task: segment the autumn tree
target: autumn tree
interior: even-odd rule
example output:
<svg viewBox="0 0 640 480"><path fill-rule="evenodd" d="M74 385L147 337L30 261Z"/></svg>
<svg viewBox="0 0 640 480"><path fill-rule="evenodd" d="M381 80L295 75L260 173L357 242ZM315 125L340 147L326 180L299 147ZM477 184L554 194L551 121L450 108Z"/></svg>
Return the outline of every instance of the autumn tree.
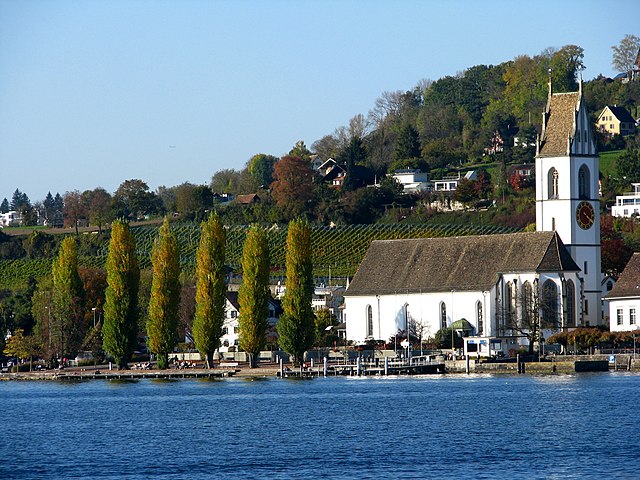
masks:
<svg viewBox="0 0 640 480"><path fill-rule="evenodd" d="M104 350L114 358L119 367L126 368L136 345L138 309L138 293L140 281L140 273L135 251L135 241L130 231L128 223L117 219L112 225L111 236L106 266L107 272L107 286L105 294L104 323L102 330Z"/></svg>
<svg viewBox="0 0 640 480"><path fill-rule="evenodd" d="M239 329L239 347L249 355L250 368L256 367L258 354L265 344L268 325L268 306L270 297L269 284L269 273L270 263L268 241L266 233L262 227L253 224L248 233L244 244L242 260L242 283L240 287L238 300L240 306Z"/></svg>
<svg viewBox="0 0 640 480"><path fill-rule="evenodd" d="M311 242L311 231L309 225L301 220L294 220L289 223L286 245L286 288L283 303L283 313L280 318L278 324L279 343L283 350L293 355L295 363L301 365L305 351L313 345L315 333L314 317L311 304L314 287Z"/></svg>
<svg viewBox="0 0 640 480"><path fill-rule="evenodd" d="M98 226L99 232L102 233L103 226L113 219L112 196L104 189L99 187L92 190L88 190L82 193L82 201L86 210L86 215L88 216L89 220L92 225Z"/></svg>
<svg viewBox="0 0 640 480"><path fill-rule="evenodd" d="M180 271L179 258L180 254L177 236L170 229L168 218L165 218L154 245L152 255L152 262L153 274L147 324L148 345L150 350L157 355L157 364L159 369L168 369L168 356L173 350L178 341L177 331L180 295Z"/></svg>
<svg viewBox="0 0 640 480"><path fill-rule="evenodd" d="M78 272L77 247L75 238L66 237L62 242L58 256L53 262L52 271L53 288L52 293L52 305L53 309L51 329L51 341L57 355L73 355L77 353L86 332L86 326L84 319L85 295L81 279Z"/></svg>
<svg viewBox="0 0 640 480"><path fill-rule="evenodd" d="M81 220L87 218L87 213L86 208L79 191L77 190L65 192L64 199L64 214L65 226L73 227L77 236L78 234L78 227Z"/></svg>
<svg viewBox="0 0 640 480"><path fill-rule="evenodd" d="M274 169L274 181L271 185L272 195L277 205L287 214L291 217L299 216L307 210L309 202L314 198L313 191L313 172L309 162L298 157L292 156L285 156L276 163Z"/></svg>
<svg viewBox="0 0 640 480"><path fill-rule="evenodd" d="M206 368L212 368L214 351L219 347L225 317L226 293L225 272L225 251L226 233L218 215L214 213L210 215L207 221L202 223L200 242L196 255L196 307L192 333L196 347L200 353L204 356Z"/></svg>
<svg viewBox="0 0 640 480"><path fill-rule="evenodd" d="M612 66L617 71L627 73L628 78L632 79L632 72L634 68L638 68L637 62L640 54L640 38L634 35L628 34L621 40L619 45L611 47L613 51L612 62Z"/></svg>
<svg viewBox="0 0 640 480"><path fill-rule="evenodd" d="M17 329L11 337L7 341L4 350L4 354L11 357L15 357L19 359L29 359L29 369L32 370L32 358L40 354L41 350L41 345L37 338L33 335L24 335L23 329Z"/></svg>

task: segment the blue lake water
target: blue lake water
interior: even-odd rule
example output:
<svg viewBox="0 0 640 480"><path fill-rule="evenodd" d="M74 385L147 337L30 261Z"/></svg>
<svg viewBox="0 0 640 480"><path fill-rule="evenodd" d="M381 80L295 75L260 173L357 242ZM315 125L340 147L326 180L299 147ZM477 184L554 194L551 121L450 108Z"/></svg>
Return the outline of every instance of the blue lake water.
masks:
<svg viewBox="0 0 640 480"><path fill-rule="evenodd" d="M434 376L391 378L323 378L311 380L247 379L114 382L103 381L67 382L0 382L2 425L0 447L0 479L55 479L78 478L123 479L162 478L172 479L237 478L468 478L477 479L526 478L573 479L596 478L640 478L637 407L640 396L640 376L623 372L558 376Z"/></svg>

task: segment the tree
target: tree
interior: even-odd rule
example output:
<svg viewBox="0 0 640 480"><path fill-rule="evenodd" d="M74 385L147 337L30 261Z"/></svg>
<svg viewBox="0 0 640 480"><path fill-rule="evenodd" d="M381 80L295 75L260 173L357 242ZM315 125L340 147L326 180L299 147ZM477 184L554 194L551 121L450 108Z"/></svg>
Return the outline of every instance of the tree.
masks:
<svg viewBox="0 0 640 480"><path fill-rule="evenodd" d="M154 244L152 255L152 261L153 275L147 324L148 345L150 350L157 355L157 364L159 369L166 369L168 365L168 356L178 342L177 331L180 295L180 268L179 259L180 253L177 237L170 229L168 218L165 217L163 224L159 231L159 235Z"/></svg>
<svg viewBox="0 0 640 480"><path fill-rule="evenodd" d="M11 337L7 341L4 351L5 355L22 359L29 358L30 372L32 368L32 358L41 352L41 345L34 335L24 335L23 329L17 329Z"/></svg>
<svg viewBox="0 0 640 480"><path fill-rule="evenodd" d="M341 188L345 191L351 191L357 189L357 180L354 174L355 169L354 167L363 163L366 158L366 154L361 137L353 136L338 157L338 162L345 166L346 173L346 177Z"/></svg>
<svg viewBox="0 0 640 480"><path fill-rule="evenodd" d="M91 224L99 227L99 233L102 233L102 227L113 219L113 210L112 206L113 198L105 189L99 187L92 190L88 190L82 193L82 202L86 208L85 213L88 217Z"/></svg>
<svg viewBox="0 0 640 480"><path fill-rule="evenodd" d="M30 207L31 203L28 196L22 192L18 189L16 189L13 194L10 206L10 210L15 211L19 211L23 207Z"/></svg>
<svg viewBox="0 0 640 480"><path fill-rule="evenodd" d="M86 219L87 215L87 210L81 196L80 191L76 190L70 192L66 192L64 196L64 212L65 226L74 226L76 235L78 235L78 227L81 219Z"/></svg>
<svg viewBox="0 0 640 480"><path fill-rule="evenodd" d="M636 63L640 54L640 38L634 35L628 34L621 40L619 45L611 47L613 51L612 61L612 65L616 71L627 73L628 78L632 80L632 71L639 66Z"/></svg>
<svg viewBox="0 0 640 480"><path fill-rule="evenodd" d="M456 189L454 193L454 198L458 201L462 203L466 206L472 201L478 198L477 195L476 182L462 177L459 181Z"/></svg>
<svg viewBox="0 0 640 480"><path fill-rule="evenodd" d="M58 256L53 262L52 271L52 278L53 284L52 297L53 309L52 313L51 340L54 351L58 356L68 355L75 356L78 351L86 332L86 326L84 320L85 294L80 276L78 272L77 251L76 238L66 237L62 242Z"/></svg>
<svg viewBox="0 0 640 480"><path fill-rule="evenodd" d="M9 203L7 199L5 197L0 205L0 213L8 213L9 211Z"/></svg>
<svg viewBox="0 0 640 480"><path fill-rule="evenodd" d="M112 225L108 256L106 264L107 274L107 286L105 294L104 323L102 330L104 350L114 358L119 367L126 368L129 360L134 350L138 330L137 326L138 310L138 293L140 281L140 273L135 252L135 241L129 229L128 223L117 219Z"/></svg>
<svg viewBox="0 0 640 480"><path fill-rule="evenodd" d="M211 207L213 203L213 194L210 188L205 185L196 185L186 182L176 188L176 209L184 218L198 218L202 219L205 211Z"/></svg>
<svg viewBox="0 0 640 480"><path fill-rule="evenodd" d="M204 356L207 368L213 368L213 354L220 344L225 316L226 293L225 272L225 251L226 233L218 215L214 213L210 215L207 221L202 223L200 242L196 255L196 307L193 325L193 336L197 350Z"/></svg>
<svg viewBox="0 0 640 480"><path fill-rule="evenodd" d="M273 168L278 159L277 157L260 153L261 154L254 155L249 161L247 167L249 174L258 188L267 188L273 181Z"/></svg>
<svg viewBox="0 0 640 480"><path fill-rule="evenodd" d="M294 220L289 223L286 245L286 289L283 301L283 314L280 318L278 324L279 343L282 348L293 356L296 364L302 364L304 352L313 345L315 333L314 318L311 304L314 285L313 286L311 239L311 231L309 225L301 220Z"/></svg>
<svg viewBox="0 0 640 480"><path fill-rule="evenodd" d="M212 192L218 194L226 193L229 194L237 194L240 182L240 172L233 169L224 169L215 173L212 178L210 185Z"/></svg>
<svg viewBox="0 0 640 480"><path fill-rule="evenodd" d="M396 139L394 154L394 157L396 161L400 160L413 159L421 157L421 149L418 132L411 124L405 124L401 129Z"/></svg>
<svg viewBox="0 0 640 480"><path fill-rule="evenodd" d="M240 308L239 327L239 347L248 353L251 369L257 366L257 356L266 343L266 334L268 326L268 306L270 297L269 284L269 273L270 263L268 241L265 230L257 225L253 225L248 232L244 245L242 259L242 283L240 287L238 300Z"/></svg>
<svg viewBox="0 0 640 480"><path fill-rule="evenodd" d="M144 181L137 179L131 179L123 182L116 191L113 198L116 208L116 216L121 217L129 217L135 220L147 214L152 214L161 213L162 209L162 203L159 197L149 190L148 186Z"/></svg>
<svg viewBox="0 0 640 480"><path fill-rule="evenodd" d="M627 148L625 152L618 157L617 164L617 168L619 175L625 178L629 181L640 181L640 149L634 148Z"/></svg>
<svg viewBox="0 0 640 480"><path fill-rule="evenodd" d="M310 159L311 153L305 145L304 141L300 140L294 146L290 151L288 155L290 156L297 157L303 160L308 162Z"/></svg>
<svg viewBox="0 0 640 480"><path fill-rule="evenodd" d="M291 217L299 216L307 210L309 202L314 198L313 189L313 172L309 162L298 157L290 156L285 156L276 163L274 169L274 181L271 185L272 193L274 199L277 205L287 214Z"/></svg>

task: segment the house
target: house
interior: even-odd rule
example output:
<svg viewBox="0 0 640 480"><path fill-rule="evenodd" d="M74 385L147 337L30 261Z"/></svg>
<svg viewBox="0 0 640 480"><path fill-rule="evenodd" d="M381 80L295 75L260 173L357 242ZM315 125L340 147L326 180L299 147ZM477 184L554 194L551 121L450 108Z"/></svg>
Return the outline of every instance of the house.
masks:
<svg viewBox="0 0 640 480"><path fill-rule="evenodd" d="M520 164L518 165L513 165L509 167L508 174L509 178L513 175L518 175L525 178L529 179L533 178L534 174L535 165L531 164Z"/></svg>
<svg viewBox="0 0 640 480"><path fill-rule="evenodd" d="M610 322L609 327L611 332L622 331L631 331L640 329L637 318L640 307L640 253L634 253L621 274L617 282L613 287L605 296L609 303L609 316Z"/></svg>
<svg viewBox="0 0 640 480"><path fill-rule="evenodd" d="M610 135L618 134L623 136L635 134L636 129L635 121L628 111L623 107L619 107L616 105L611 106L606 106L597 118L596 125L599 130Z"/></svg>
<svg viewBox="0 0 640 480"><path fill-rule="evenodd" d="M538 329L545 338L554 331L601 324L601 275L598 185L599 159L582 95L582 84L577 92L552 93L551 84L543 120L542 132L536 143L536 232L480 236L373 241L345 294L345 318L348 339L357 343L374 340L384 341L403 332L421 330L425 336L432 336L443 328L455 328L463 318L469 325L459 333L472 337L504 340L503 351L530 343L527 334L536 342Z"/></svg>
<svg viewBox="0 0 640 480"><path fill-rule="evenodd" d="M373 184L375 181L375 176L372 170L364 166L358 165L353 165L349 171L344 167L335 163L327 167L327 172L322 178L323 182L331 183L331 186L335 188L342 188L349 175L353 176L351 180L353 188L358 188ZM324 168L324 163L320 170L321 174Z"/></svg>
<svg viewBox="0 0 640 480"><path fill-rule="evenodd" d="M429 174L418 169L407 169L405 170L397 170L392 174L390 176L403 186L403 193L408 194L417 193L423 191L429 191L432 189L432 185L429 179Z"/></svg>
<svg viewBox="0 0 640 480"><path fill-rule="evenodd" d="M321 310L327 310L336 317L338 322L342 322L342 309L340 308L344 300L343 295L345 291L345 287L341 286L327 286L323 284L315 287L312 299L312 308L314 312Z"/></svg>
<svg viewBox="0 0 640 480"><path fill-rule="evenodd" d="M226 311L223 329L223 334L220 340L221 344L219 351L222 352L237 351L239 340L239 322L240 308L237 291L227 291L225 295L226 299L225 311ZM271 299L269 301L268 322L270 327L275 327L282 312L281 302L279 300Z"/></svg>
<svg viewBox="0 0 640 480"><path fill-rule="evenodd" d="M616 196L616 204L612 208L612 216L617 217L625 217L640 216L640 183L631 183L635 190L632 192L627 192L620 196Z"/></svg>
<svg viewBox="0 0 640 480"><path fill-rule="evenodd" d="M458 183L462 178L470 180L477 180L477 175L476 171L472 170L465 173L462 177L459 171L456 176L448 176L443 178L439 180L433 180L433 190L436 191L451 192L456 190Z"/></svg>
<svg viewBox="0 0 640 480"><path fill-rule="evenodd" d="M235 199L235 203L242 205L250 205L252 204L259 203L261 200L257 193L253 193L251 194L237 195Z"/></svg>
<svg viewBox="0 0 640 480"><path fill-rule="evenodd" d="M19 212L15 211L8 211L10 212L0 214L0 227L4 228L5 227L12 227L21 225L21 216Z"/></svg>
<svg viewBox="0 0 640 480"><path fill-rule="evenodd" d="M576 326L579 322L581 285L579 269L555 232L532 232L498 235L373 241L345 294L347 338L355 342L364 342L368 340L386 340L400 332L418 327L429 336L463 318L472 326L469 334L480 336L496 336L515 335L514 326L528 320L536 300L534 292L542 291L540 303L546 305L544 312L546 325L565 328Z"/></svg>

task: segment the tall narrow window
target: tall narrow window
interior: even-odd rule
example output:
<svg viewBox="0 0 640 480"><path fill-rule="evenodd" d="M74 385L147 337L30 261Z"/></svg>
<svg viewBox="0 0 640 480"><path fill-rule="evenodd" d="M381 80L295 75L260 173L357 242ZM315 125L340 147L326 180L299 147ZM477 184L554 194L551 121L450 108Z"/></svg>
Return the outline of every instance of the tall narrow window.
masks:
<svg viewBox="0 0 640 480"><path fill-rule="evenodd" d="M635 325L636 323L636 309L634 308L630 308L630 325Z"/></svg>
<svg viewBox="0 0 640 480"><path fill-rule="evenodd" d="M505 327L511 326L515 316L514 313L515 312L514 303L513 286L511 282L507 282L505 289Z"/></svg>
<svg viewBox="0 0 640 480"><path fill-rule="evenodd" d="M476 309L477 331L478 335L483 335L483 308L482 304L479 300L476 304Z"/></svg>
<svg viewBox="0 0 640 480"><path fill-rule="evenodd" d="M555 328L558 324L558 290L556 284L551 280L547 280L542 284L541 298L542 318L543 328Z"/></svg>
<svg viewBox="0 0 640 480"><path fill-rule="evenodd" d="M440 307L441 327L443 329L447 327L447 319L446 306L444 302L441 302Z"/></svg>
<svg viewBox="0 0 640 480"><path fill-rule="evenodd" d="M559 175L557 170L552 167L548 172L548 199L554 199L558 198L559 192Z"/></svg>
<svg viewBox="0 0 640 480"><path fill-rule="evenodd" d="M533 314L533 297L532 286L528 281L524 281L522 288L522 299L521 303L522 309L522 326L527 327L533 324L535 318Z"/></svg>
<svg viewBox="0 0 640 480"><path fill-rule="evenodd" d="M373 335L373 318L372 309L371 305L367 305L367 324L366 337L372 337Z"/></svg>
<svg viewBox="0 0 640 480"><path fill-rule="evenodd" d="M617 325L622 325L623 323L623 309L617 309Z"/></svg>
<svg viewBox="0 0 640 480"><path fill-rule="evenodd" d="M566 326L571 327L575 326L575 288L574 284L570 279L565 283L566 295L565 299L566 305L565 309L566 313Z"/></svg>
<svg viewBox="0 0 640 480"><path fill-rule="evenodd" d="M590 179L589 170L586 165L582 165L579 170L578 175L579 198L586 199L590 198Z"/></svg>

